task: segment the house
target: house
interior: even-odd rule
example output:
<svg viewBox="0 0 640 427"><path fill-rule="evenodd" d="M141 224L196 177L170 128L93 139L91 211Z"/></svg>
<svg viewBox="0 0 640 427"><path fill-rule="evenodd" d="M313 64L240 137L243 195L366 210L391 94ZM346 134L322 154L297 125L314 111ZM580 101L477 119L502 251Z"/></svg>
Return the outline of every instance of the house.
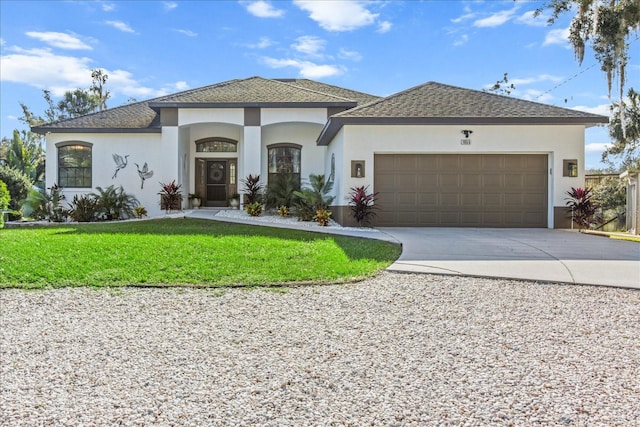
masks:
<svg viewBox="0 0 640 427"><path fill-rule="evenodd" d="M640 177L640 173L631 171L626 171L618 176L626 183L627 192L626 213L626 228L629 233L636 235L640 235L640 187L639 183Z"/></svg>
<svg viewBox="0 0 640 427"><path fill-rule="evenodd" d="M270 79L254 77L223 82L34 128L47 136L47 185L60 184L69 199L75 194L91 192L96 186L122 185L127 192L135 195L151 215L159 214L159 182L177 181L185 193L200 193L207 207L226 206L229 195L242 191L240 180L250 174L259 174L265 183L278 174L290 173L303 182L309 174L322 174L334 180L333 217L345 226L353 223L347 202L351 187L367 185L370 191L378 192L376 226L569 227L564 201L566 190L584 185L584 128L608 122L608 117L431 82L383 98L306 79Z"/></svg>

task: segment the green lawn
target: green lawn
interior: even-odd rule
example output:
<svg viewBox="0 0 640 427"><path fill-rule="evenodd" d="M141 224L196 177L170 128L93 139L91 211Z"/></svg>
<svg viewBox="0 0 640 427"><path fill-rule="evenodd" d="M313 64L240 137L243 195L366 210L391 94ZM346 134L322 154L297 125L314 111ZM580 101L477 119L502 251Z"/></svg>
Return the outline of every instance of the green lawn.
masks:
<svg viewBox="0 0 640 427"><path fill-rule="evenodd" d="M35 288L73 286L129 286L186 285L209 286L291 284L296 283L336 283L356 280L371 276L390 265L400 254L400 247L385 242L284 229L243 225L196 219L163 219L128 222L52 226L0 230L0 287Z"/></svg>

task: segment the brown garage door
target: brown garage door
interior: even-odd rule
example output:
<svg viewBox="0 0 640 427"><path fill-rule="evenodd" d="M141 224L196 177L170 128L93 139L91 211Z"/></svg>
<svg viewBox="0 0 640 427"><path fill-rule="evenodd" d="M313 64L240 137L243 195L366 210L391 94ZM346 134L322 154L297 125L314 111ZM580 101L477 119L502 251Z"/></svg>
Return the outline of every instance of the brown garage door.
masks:
<svg viewBox="0 0 640 427"><path fill-rule="evenodd" d="M503 155L497 154L433 155L381 154L374 157L374 189L378 192L376 226L508 227L547 227L547 155Z"/></svg>

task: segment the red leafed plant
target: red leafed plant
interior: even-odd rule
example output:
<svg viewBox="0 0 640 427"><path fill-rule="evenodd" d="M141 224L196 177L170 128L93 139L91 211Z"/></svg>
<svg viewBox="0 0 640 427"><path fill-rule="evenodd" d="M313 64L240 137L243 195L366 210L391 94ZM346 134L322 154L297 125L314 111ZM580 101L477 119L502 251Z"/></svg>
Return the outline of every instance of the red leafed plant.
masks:
<svg viewBox="0 0 640 427"><path fill-rule="evenodd" d="M160 183L161 187L161 191L158 193L161 197L161 209L168 211L172 209L179 210L181 202L182 202L181 185L177 185L174 180L168 184Z"/></svg>
<svg viewBox="0 0 640 427"><path fill-rule="evenodd" d="M375 207L374 204L378 193L367 193L368 186L360 186L351 188L349 204L354 218L359 225L363 225L369 222L375 215L374 211Z"/></svg>
<svg viewBox="0 0 640 427"><path fill-rule="evenodd" d="M566 204L568 208L568 212L572 219L578 226L581 229L589 228L594 221L594 216L598 207L592 200L592 188L572 188L567 192L568 196Z"/></svg>

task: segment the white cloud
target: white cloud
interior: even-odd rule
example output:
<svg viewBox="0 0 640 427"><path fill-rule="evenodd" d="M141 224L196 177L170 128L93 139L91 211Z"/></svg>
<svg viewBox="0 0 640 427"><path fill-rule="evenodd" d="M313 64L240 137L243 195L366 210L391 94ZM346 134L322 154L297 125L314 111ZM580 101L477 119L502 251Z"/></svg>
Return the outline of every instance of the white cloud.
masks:
<svg viewBox="0 0 640 427"><path fill-rule="evenodd" d="M315 21L324 29L328 31L349 31L374 24L379 15L371 12L366 8L362 2L356 1L347 1L339 0L324 2L325 1L302 0L294 0L294 4L301 9L309 13L310 18ZM384 26L391 25L386 23Z"/></svg>
<svg viewBox="0 0 640 427"><path fill-rule="evenodd" d="M41 89L49 89L54 96L62 96L65 91L89 87L91 83L91 71L94 67L92 59L87 57L77 57L55 54L49 49L23 49L15 46L9 49L12 53L0 57L0 80L24 84ZM130 72L122 70L104 70L108 76L108 89L115 95L120 94L135 98L159 96L170 92L164 89L159 90L143 86L135 80Z"/></svg>
<svg viewBox="0 0 640 427"><path fill-rule="evenodd" d="M362 59L362 55L359 52L355 51L351 51L344 48L341 48L338 53L338 57L342 59L346 59L355 61L359 61Z"/></svg>
<svg viewBox="0 0 640 427"><path fill-rule="evenodd" d="M105 21L105 24L109 25L123 32L134 33L135 33L135 30L134 30L127 24L121 21Z"/></svg>
<svg viewBox="0 0 640 427"><path fill-rule="evenodd" d="M549 16L542 14L536 16L534 11L528 11L516 18L515 22L529 26L544 26L548 25Z"/></svg>
<svg viewBox="0 0 640 427"><path fill-rule="evenodd" d="M253 44L247 44L246 46L253 49L263 49L272 46L274 43L270 38L266 37L261 37L259 41L257 43Z"/></svg>
<svg viewBox="0 0 640 427"><path fill-rule="evenodd" d="M76 50L92 50L92 47L83 42L79 38L66 33L54 32L38 32L32 31L26 33L27 36L41 41L51 46L63 49Z"/></svg>
<svg viewBox="0 0 640 427"><path fill-rule="evenodd" d="M596 152L601 153L603 152L611 146L611 143L587 143L589 144L585 144L585 152Z"/></svg>
<svg viewBox="0 0 640 427"><path fill-rule="evenodd" d="M545 37L543 44L543 46L554 45L554 44L561 45L567 48L570 48L569 41L569 28L564 29L558 29L550 30Z"/></svg>
<svg viewBox="0 0 640 427"><path fill-rule="evenodd" d="M377 32L382 34L386 33L391 30L392 26L392 23L388 21L383 21L379 23L378 26Z"/></svg>
<svg viewBox="0 0 640 427"><path fill-rule="evenodd" d="M477 15L476 13L472 12L471 8L469 6L465 6L464 9L464 14L456 18L452 19L451 20L452 23L458 23L472 19L476 17Z"/></svg>
<svg viewBox="0 0 640 427"><path fill-rule="evenodd" d="M455 46L459 46L463 45L467 43L469 39L469 37L467 34L463 34L452 44Z"/></svg>
<svg viewBox="0 0 640 427"><path fill-rule="evenodd" d="M476 27L495 27L503 25L507 22L513 17L519 6L514 7L514 8L497 12L487 17L474 21L473 25Z"/></svg>
<svg viewBox="0 0 640 427"><path fill-rule="evenodd" d="M199 34L190 30L182 29L174 29L174 31L187 36L190 37L197 37L198 35Z"/></svg>
<svg viewBox="0 0 640 427"><path fill-rule="evenodd" d="M115 4L113 3L105 2L101 2L102 10L106 12L110 12L115 10L116 8Z"/></svg>
<svg viewBox="0 0 640 427"><path fill-rule="evenodd" d="M296 39L296 43L292 44L291 47L298 52L302 53L309 56L321 57L326 41L318 37L312 36L301 36Z"/></svg>
<svg viewBox="0 0 640 427"><path fill-rule="evenodd" d="M264 18L277 18L283 16L285 12L284 10L275 8L271 3L264 0L258 0L256 1L246 2L242 2L245 6L246 10L251 14L257 17Z"/></svg>
<svg viewBox="0 0 640 427"><path fill-rule="evenodd" d="M292 59L279 59L267 57L264 57L263 60L266 65L275 69L291 67L297 69L300 76L304 78L315 79L338 75L344 72L343 68L333 65L321 65L308 61L303 61Z"/></svg>
<svg viewBox="0 0 640 427"><path fill-rule="evenodd" d="M552 95L543 91L535 89L525 89L524 91L520 91L516 89L514 92L515 95L519 95L520 98L527 100L543 103L548 103L554 99Z"/></svg>
<svg viewBox="0 0 640 427"><path fill-rule="evenodd" d="M163 7L166 11L170 11L177 8L178 6L179 5L175 2L171 1L163 1Z"/></svg>
<svg viewBox="0 0 640 427"><path fill-rule="evenodd" d="M597 114L605 116L611 116L611 104L601 104L594 107L582 106L578 106L570 107L573 109L593 114Z"/></svg>
<svg viewBox="0 0 640 427"><path fill-rule="evenodd" d="M535 83L544 82L549 82L556 83L560 82L564 78L548 74L542 74L537 76L522 78L517 78L509 79L509 83L513 83L516 87L522 85L527 85Z"/></svg>

